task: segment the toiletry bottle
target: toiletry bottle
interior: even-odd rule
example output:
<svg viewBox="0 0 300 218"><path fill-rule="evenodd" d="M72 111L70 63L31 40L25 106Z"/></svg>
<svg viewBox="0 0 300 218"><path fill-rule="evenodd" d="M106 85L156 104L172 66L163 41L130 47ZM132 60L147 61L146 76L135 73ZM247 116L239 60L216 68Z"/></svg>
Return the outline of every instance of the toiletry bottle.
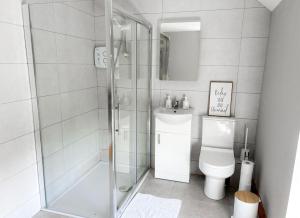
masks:
<svg viewBox="0 0 300 218"><path fill-rule="evenodd" d="M170 95L167 95L166 99L165 106L167 109L171 109L172 107L172 100Z"/></svg>
<svg viewBox="0 0 300 218"><path fill-rule="evenodd" d="M184 110L188 110L190 107L189 102L187 96L184 96L183 104L183 108Z"/></svg>

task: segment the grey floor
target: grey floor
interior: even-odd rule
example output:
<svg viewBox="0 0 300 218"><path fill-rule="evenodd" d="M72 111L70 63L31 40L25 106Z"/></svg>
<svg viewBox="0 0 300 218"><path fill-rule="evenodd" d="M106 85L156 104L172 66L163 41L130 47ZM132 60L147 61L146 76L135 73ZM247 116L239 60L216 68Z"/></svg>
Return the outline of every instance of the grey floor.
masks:
<svg viewBox="0 0 300 218"><path fill-rule="evenodd" d="M206 197L203 191L204 181L204 176L194 175L191 176L191 179L189 184L157 179L154 178L154 171L151 171L147 177L139 192L146 194L150 194L159 197L180 199L182 202L182 206L180 211L179 218L230 218L233 212L233 195L234 191L229 188L226 189L226 197L219 201L210 200L210 199ZM67 218L67 217L46 212L40 212L33 218Z"/></svg>
<svg viewBox="0 0 300 218"><path fill-rule="evenodd" d="M146 194L150 194L158 197L169 198L173 198L182 200L182 206L180 211L179 218L231 218L233 211L233 201L234 203L233 195L234 191L229 188L226 189L226 197L219 201L215 201L210 199L206 197L203 191L204 181L204 176L192 175L189 184L157 179L154 178L154 173L152 170L151 172L142 186L139 192Z"/></svg>

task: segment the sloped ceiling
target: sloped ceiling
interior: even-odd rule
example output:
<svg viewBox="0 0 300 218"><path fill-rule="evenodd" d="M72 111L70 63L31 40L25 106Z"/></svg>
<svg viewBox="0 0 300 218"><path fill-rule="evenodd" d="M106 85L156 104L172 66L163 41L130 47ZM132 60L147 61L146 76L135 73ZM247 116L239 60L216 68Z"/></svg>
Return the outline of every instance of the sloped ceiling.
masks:
<svg viewBox="0 0 300 218"><path fill-rule="evenodd" d="M260 2L267 8L272 11L277 7L282 0L257 0Z"/></svg>

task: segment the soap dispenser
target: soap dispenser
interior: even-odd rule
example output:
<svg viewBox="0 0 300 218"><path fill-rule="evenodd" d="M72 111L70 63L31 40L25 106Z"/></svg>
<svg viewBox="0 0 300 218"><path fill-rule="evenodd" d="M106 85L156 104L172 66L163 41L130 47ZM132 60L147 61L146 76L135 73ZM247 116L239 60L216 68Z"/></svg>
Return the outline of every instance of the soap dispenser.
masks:
<svg viewBox="0 0 300 218"><path fill-rule="evenodd" d="M189 102L187 96L184 95L183 100L184 98L183 103L183 108L184 110L188 110L190 107Z"/></svg>
<svg viewBox="0 0 300 218"><path fill-rule="evenodd" d="M171 109L172 107L172 100L170 95L167 95L166 98L165 106L167 109Z"/></svg>

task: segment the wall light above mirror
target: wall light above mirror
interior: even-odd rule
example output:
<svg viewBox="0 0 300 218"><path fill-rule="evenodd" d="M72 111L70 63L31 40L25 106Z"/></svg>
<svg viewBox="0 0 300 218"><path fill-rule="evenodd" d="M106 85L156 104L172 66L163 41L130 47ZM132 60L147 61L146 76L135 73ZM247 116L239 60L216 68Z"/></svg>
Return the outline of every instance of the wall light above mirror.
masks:
<svg viewBox="0 0 300 218"><path fill-rule="evenodd" d="M160 65L159 80L185 81L193 81L198 80L199 63L200 53L200 37L201 25L200 18L188 18L179 20L177 19L172 19L162 20L160 24Z"/></svg>

